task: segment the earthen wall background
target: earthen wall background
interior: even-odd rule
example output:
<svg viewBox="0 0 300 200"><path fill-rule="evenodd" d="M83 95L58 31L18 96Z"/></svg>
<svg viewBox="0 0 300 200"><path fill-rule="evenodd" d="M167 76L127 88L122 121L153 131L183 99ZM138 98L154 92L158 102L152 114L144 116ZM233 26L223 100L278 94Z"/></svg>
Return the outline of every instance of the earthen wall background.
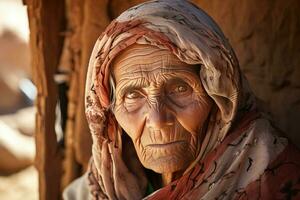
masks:
<svg viewBox="0 0 300 200"><path fill-rule="evenodd" d="M300 2L296 0L280 1L282 0L263 0L241 1L229 0L225 1L211 0L199 0L194 2L212 16L220 26L228 38L236 53L242 70L246 76L254 93L259 99L263 100L265 108L272 114L274 121L289 137L296 145L300 146L300 131L299 127L300 117Z"/></svg>

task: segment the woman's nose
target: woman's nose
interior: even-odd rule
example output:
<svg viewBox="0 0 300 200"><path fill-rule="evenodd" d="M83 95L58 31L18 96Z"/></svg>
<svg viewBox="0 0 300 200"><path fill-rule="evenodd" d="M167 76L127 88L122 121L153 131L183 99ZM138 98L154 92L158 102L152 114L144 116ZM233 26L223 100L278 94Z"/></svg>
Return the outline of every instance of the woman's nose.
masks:
<svg viewBox="0 0 300 200"><path fill-rule="evenodd" d="M174 117L172 113L166 107L166 106L153 106L149 108L148 113L146 124L148 127L149 128L156 130L159 130L167 126L170 126L174 124Z"/></svg>

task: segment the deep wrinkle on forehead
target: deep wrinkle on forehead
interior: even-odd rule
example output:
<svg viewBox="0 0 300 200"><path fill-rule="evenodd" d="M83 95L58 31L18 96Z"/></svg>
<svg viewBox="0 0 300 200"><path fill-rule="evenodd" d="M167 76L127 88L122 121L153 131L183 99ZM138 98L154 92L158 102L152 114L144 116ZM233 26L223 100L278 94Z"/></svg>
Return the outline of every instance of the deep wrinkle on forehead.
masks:
<svg viewBox="0 0 300 200"><path fill-rule="evenodd" d="M163 52L163 56L156 53L153 54L155 55L149 55L137 56L128 58L124 61L118 62L114 64L114 74L118 73L119 74L124 77L129 76L133 76L137 73L146 72L150 72L155 70L157 69L162 71L159 72L165 72L170 71L174 69L180 70L180 65L183 71L189 70L189 68L193 68L189 65L181 61L169 52ZM129 61L133 61L134 59L134 63L133 63ZM192 72L195 69L191 69Z"/></svg>

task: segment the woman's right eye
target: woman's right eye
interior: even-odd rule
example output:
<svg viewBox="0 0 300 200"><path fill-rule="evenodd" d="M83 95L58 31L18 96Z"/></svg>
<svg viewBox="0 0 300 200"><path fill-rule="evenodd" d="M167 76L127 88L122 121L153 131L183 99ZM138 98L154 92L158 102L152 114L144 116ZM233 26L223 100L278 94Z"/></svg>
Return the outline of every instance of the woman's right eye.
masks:
<svg viewBox="0 0 300 200"><path fill-rule="evenodd" d="M126 99L134 100L135 99L142 98L143 97L141 93L137 91L130 91L126 93L125 96Z"/></svg>
<svg viewBox="0 0 300 200"><path fill-rule="evenodd" d="M133 90L125 93L124 98L124 105L126 108L128 112L132 112L139 109L144 104L145 100L144 96L142 92L137 90Z"/></svg>

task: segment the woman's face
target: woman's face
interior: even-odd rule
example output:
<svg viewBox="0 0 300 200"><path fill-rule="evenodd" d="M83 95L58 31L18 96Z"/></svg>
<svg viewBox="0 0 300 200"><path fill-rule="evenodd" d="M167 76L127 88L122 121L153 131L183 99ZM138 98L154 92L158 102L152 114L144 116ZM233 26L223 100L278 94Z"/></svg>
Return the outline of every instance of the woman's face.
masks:
<svg viewBox="0 0 300 200"><path fill-rule="evenodd" d="M211 109L212 101L203 89L199 76L199 66L189 65L180 61L179 59L167 50L161 50L156 47L141 45L135 45L125 51L114 60L113 67L113 71L116 87L116 100L114 110L115 117L120 125L130 137L132 140L139 158L144 167L151 169L158 173L167 173L174 172L186 169L191 162L196 158L201 142L203 136L201 131Z"/></svg>

